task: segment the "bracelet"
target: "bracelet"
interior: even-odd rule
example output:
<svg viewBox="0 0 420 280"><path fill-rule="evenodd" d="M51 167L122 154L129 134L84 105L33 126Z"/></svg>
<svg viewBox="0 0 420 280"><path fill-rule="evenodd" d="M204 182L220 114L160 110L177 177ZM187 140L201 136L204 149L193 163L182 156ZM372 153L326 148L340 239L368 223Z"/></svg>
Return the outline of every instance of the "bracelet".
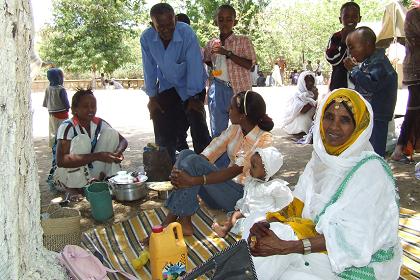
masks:
<svg viewBox="0 0 420 280"><path fill-rule="evenodd" d="M207 180L206 175L203 175L203 185L206 185L207 184Z"/></svg>
<svg viewBox="0 0 420 280"><path fill-rule="evenodd" d="M303 244L303 253L304 255L309 254L312 252L311 249L311 241L310 243L309 239L303 239L301 240Z"/></svg>

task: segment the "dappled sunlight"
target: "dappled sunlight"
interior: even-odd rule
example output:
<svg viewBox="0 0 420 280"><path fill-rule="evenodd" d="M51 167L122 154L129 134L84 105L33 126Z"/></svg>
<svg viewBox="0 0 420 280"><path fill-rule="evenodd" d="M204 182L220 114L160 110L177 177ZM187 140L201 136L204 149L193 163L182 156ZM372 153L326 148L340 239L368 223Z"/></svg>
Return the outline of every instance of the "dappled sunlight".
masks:
<svg viewBox="0 0 420 280"><path fill-rule="evenodd" d="M153 126L146 107L147 101L145 94L139 91L118 92L101 91L98 95L98 102L101 111L96 114L102 117L121 133L127 140L129 144L124 155L125 159L122 163L122 170L136 171L143 163L143 147L150 142L154 142ZM284 164L274 177L283 179L289 183L289 187L293 189L310 157L313 150L312 145L296 145L292 135L288 135L281 129L275 127L272 132L274 137L274 145L284 156ZM128 202L122 202L114 201L114 217L109 221L103 224L95 222L91 216L90 204L86 199L78 203L70 202L69 207L78 209L81 213L82 230L86 230L99 225L107 225L133 217L141 210L163 207L164 201L157 198L157 192L150 191L147 198L138 201ZM36 119L36 132L34 139L34 148L38 165L38 171L42 205L48 205L52 199L61 195L50 192L46 182L47 176L51 166L51 150L48 146L48 117L43 123L41 118ZM420 194L419 181L414 180L414 165L405 165L389 162L394 174L400 191L401 205L408 208L419 210L420 206L419 200ZM269 115L273 117L275 122L279 111L279 105L287 93L294 89L283 87L282 93L272 92L267 93L265 88L257 89L266 99L269 108ZM47 115L46 109L41 106L43 93L36 93L34 105L35 115L40 112ZM226 219L226 213L210 210L213 219L221 223ZM112 108L122 108L121 103L125 107L123 111L128 113L116 114ZM188 144L192 147L191 137L187 137ZM419 162L420 156L416 155L415 160Z"/></svg>

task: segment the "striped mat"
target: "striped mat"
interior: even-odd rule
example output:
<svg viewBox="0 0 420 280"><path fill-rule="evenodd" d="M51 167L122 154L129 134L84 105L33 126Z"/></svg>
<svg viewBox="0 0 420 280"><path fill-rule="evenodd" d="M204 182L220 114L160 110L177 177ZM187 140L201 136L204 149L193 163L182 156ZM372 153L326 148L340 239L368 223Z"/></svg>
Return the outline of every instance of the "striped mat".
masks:
<svg viewBox="0 0 420 280"><path fill-rule="evenodd" d="M104 257L104 264L112 269L122 270L134 275L140 279L151 279L151 273L149 263L139 270L135 270L131 264L131 260L138 257L144 247L140 243L151 231L151 226L160 224L166 216L167 211L164 207L151 210L146 210L140 213L135 217L123 222L115 224L111 227L102 228L96 229L83 233L82 240L82 246L93 253L98 252ZM187 268L190 270L203 263L214 254L222 250L235 242L235 239L231 234L224 238L218 238L211 228L213 220L209 214L201 208L192 218L195 232L193 236L187 237L185 239L188 249L188 259ZM126 279L123 277L119 278L117 274L108 273L109 279Z"/></svg>
<svg viewBox="0 0 420 280"><path fill-rule="evenodd" d="M147 210L142 212L137 216L126 221L116 224L111 227L94 229L90 231L83 233L82 240L82 246L89 250L93 253L98 252L104 257L104 264L110 268L126 271L136 276L140 279L151 279L150 268L148 264L140 270L134 270L131 264L131 260L138 257L143 248L139 241L143 239L151 232L151 227L161 223L167 213L166 208L157 208L159 209ZM194 236L185 238L188 248L188 270L191 270L208 259L214 254L232 244L236 241L232 235L228 235L225 239L217 237L211 228L213 220L206 210L200 209L192 219L194 226L195 232ZM400 221L399 234L404 251L403 260L403 266L401 270L400 279L407 280L411 280L420 279L420 214L408 209L400 208ZM109 274L110 279L123 279L123 277L119 278L116 274Z"/></svg>
<svg viewBox="0 0 420 280"><path fill-rule="evenodd" d="M403 266L401 270L400 279L409 280L413 280L420 279L420 214L415 211L403 208L400 209L399 235L403 249Z"/></svg>

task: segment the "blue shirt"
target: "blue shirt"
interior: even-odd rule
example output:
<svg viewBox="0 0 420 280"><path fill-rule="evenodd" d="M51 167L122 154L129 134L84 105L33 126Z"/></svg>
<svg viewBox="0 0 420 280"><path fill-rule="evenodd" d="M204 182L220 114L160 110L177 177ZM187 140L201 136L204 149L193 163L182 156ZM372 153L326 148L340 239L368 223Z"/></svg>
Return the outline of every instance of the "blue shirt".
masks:
<svg viewBox="0 0 420 280"><path fill-rule="evenodd" d="M205 87L205 83L207 79L207 73L205 72L200 47L196 36L193 30L186 23L177 22L172 39L165 50L163 43L155 29L151 27L145 30L141 36L140 41L142 52L142 59L146 93L150 97L156 96L158 92L161 92L174 87L183 101L201 92ZM159 89L157 89L157 81L159 81Z"/></svg>
<svg viewBox="0 0 420 280"><path fill-rule="evenodd" d="M394 112L397 99L398 83L397 74L389 60L385 55L384 49L377 49L373 54L361 63L360 67L355 66L350 73L350 79L355 83L355 90L359 92L372 106L373 114L375 120L381 120L390 121L393 117Z"/></svg>

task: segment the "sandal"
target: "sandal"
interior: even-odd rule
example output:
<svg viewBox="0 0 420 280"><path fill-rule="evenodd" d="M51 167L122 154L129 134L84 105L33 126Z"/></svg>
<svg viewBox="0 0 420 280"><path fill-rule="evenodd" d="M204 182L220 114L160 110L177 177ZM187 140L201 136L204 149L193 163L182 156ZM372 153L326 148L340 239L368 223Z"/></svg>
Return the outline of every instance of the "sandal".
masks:
<svg viewBox="0 0 420 280"><path fill-rule="evenodd" d="M395 159L391 158L392 161L398 163L409 164L414 163L414 160L409 159L406 155L402 154L401 158L399 159Z"/></svg>

